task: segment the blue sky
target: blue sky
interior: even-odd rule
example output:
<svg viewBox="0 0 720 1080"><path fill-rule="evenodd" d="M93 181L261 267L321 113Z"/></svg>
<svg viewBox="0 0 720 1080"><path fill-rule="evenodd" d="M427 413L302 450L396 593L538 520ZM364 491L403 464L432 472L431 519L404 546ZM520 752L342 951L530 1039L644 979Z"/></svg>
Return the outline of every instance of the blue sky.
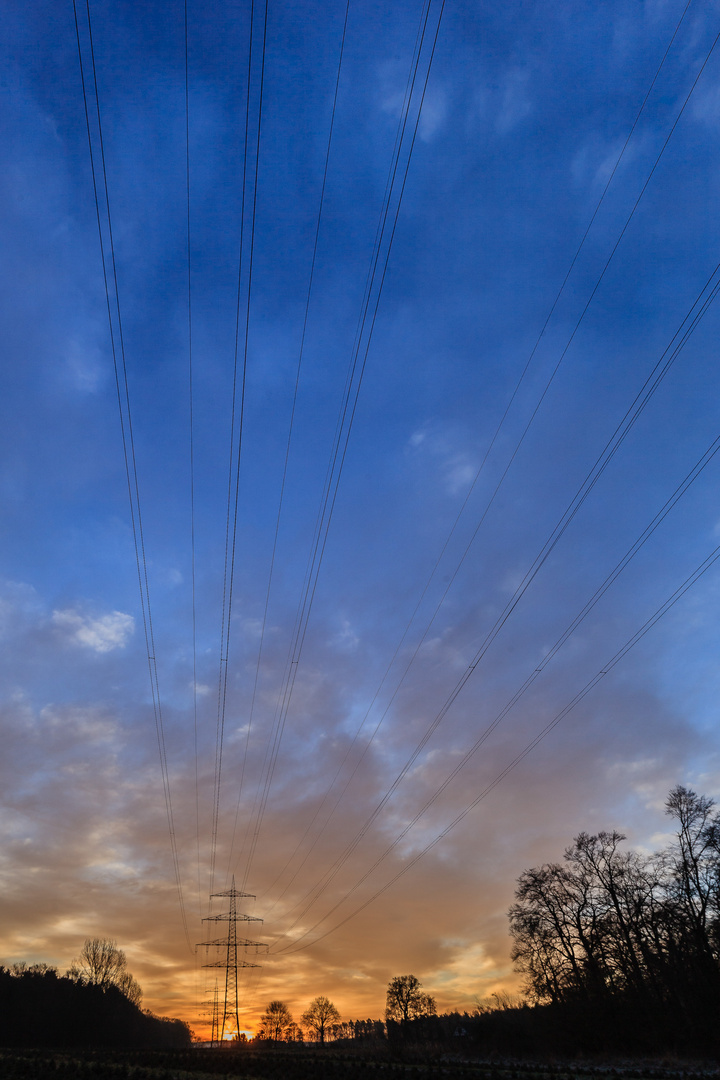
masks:
<svg viewBox="0 0 720 1080"><path fill-rule="evenodd" d="M243 226L243 135L247 92L250 7L188 4L189 144L186 147L183 5L90 3L95 62L178 865L190 942L207 937L228 489L234 506L235 467L230 468L239 259L242 243L239 370L242 372L250 238L253 240L215 887L234 872L256 896L265 940L278 942L243 991L248 1023L271 997L286 997L299 1014L317 993L332 997L344 1015L380 1015L389 978L413 970L445 1008L512 984L505 915L518 874L531 863L556 858L578 830L620 827L634 843L652 848L666 829L661 807L668 788L680 781L717 796L717 570L713 567L500 785L428 854L356 916L314 945L311 943L389 882L551 721L718 545L717 470L714 456L640 551L546 667L545 655L718 436L717 310L712 303L482 658L483 643L698 299L717 262L720 54L718 4L349 4L319 230L317 223L345 16L345 4L269 3L254 188L264 6L255 9ZM188 948L177 902L143 628L72 4L6 5L2 13L0 624L2 630L2 960L49 959L64 968L91 934L118 938L156 1010L197 1017L204 958ZM295 630L419 27L428 23L342 428L342 469L300 651ZM543 672L430 809L363 883L357 883L540 665ZM297 917L352 840L472 665L468 681L409 768L406 777L311 909ZM86 9L77 7L97 182L103 183ZM193 516L191 510L186 148L190 152ZM428 77L381 292L377 298L424 80ZM268 794L252 859L241 840ZM294 659L291 697L282 706L288 658ZM195 523L195 659L191 527Z"/></svg>

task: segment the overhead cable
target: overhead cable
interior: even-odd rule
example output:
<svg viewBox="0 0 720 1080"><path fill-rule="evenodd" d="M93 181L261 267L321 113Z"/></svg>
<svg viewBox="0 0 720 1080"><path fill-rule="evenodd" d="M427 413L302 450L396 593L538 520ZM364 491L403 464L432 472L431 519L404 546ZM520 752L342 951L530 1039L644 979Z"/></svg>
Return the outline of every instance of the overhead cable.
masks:
<svg viewBox="0 0 720 1080"><path fill-rule="evenodd" d="M343 25L334 93L314 240L296 373L280 491L262 621L251 701L237 795L235 817L229 850L227 878L230 874L244 782L250 736L254 715L267 620L287 477L301 371L309 314L327 180L343 58L346 38L350 1L347 0Z"/></svg>
<svg viewBox="0 0 720 1080"><path fill-rule="evenodd" d="M431 48L394 213L391 218L391 196L400 161L402 141L410 110L409 104L402 122L402 136L391 172L392 181L382 217L382 224L374 254L371 274L349 371L345 398L343 403L324 496L306 579L306 585L296 619L296 627L286 669L285 682L278 701L276 729L269 765L266 770L259 810L256 816L245 873L246 880L252 862L269 793L291 699L334 509L379 306L417 134L420 118L438 38L445 2L441 1ZM380 258L388 221L391 221L384 258ZM428 0L424 25L427 26L432 0ZM373 300L372 289L377 277L378 284ZM418 52L418 65L422 44L422 40Z"/></svg>
<svg viewBox="0 0 720 1080"><path fill-rule="evenodd" d="M192 645L193 719L196 837L198 904L201 897L200 821L199 802L197 669L196 598L195 507L194 428L193 357L191 248L190 148L189 127L189 53L187 0L184 0L185 106L186 181L187 223L187 299L188 321L188 379L189 401L189 457L191 569Z"/></svg>
<svg viewBox="0 0 720 1080"><path fill-rule="evenodd" d="M672 510L717 454L720 449L720 434L713 441L661 508L549 650L474 743L463 755L443 781L378 857L336 904L307 932L310 933L340 907L359 888L396 848L418 822L452 783L529 689L566 643ZM291 926L296 924L311 905L308 905Z"/></svg>
<svg viewBox="0 0 720 1080"><path fill-rule="evenodd" d="M192 950L187 924L171 795L166 745L161 704L141 508L128 379L122 323L105 154L89 0L85 1L103 188L103 209L101 213L86 84L76 0L73 0L73 8L97 222L117 398L132 530L153 709L174 874L181 918L188 947ZM110 272L103 233L102 215L107 225ZM113 296L117 326L115 331L111 291Z"/></svg>
<svg viewBox="0 0 720 1080"><path fill-rule="evenodd" d="M390 879L354 910L328 930L307 944L288 949L290 955L308 948L329 936L359 914L407 873L439 843L511 773L635 646L656 624L711 568L720 558L720 545L718 545L648 619L554 717L509 763L451 822L414 856Z"/></svg>
<svg viewBox="0 0 720 1080"><path fill-rule="evenodd" d="M691 2L688 0L663 55L572 260L534 345L487 448L458 513L417 602L365 714L312 819L275 881L279 879L297 853L315 823L379 696L449 546L502 429L583 247L681 26ZM599 287L695 87L717 43L716 37L655 160L640 192L555 367L517 444L512 455L452 573L380 717L325 820L301 862L277 899L276 904L286 892L322 835L366 755L409 672L465 560L518 452Z"/></svg>
<svg viewBox="0 0 720 1080"><path fill-rule="evenodd" d="M330 868L300 902L306 904L296 922L320 897L357 847L412 767L513 612L635 424L720 290L720 263L718 263L656 364L572 499L512 596L477 650L473 658L386 792Z"/></svg>
<svg viewBox="0 0 720 1080"><path fill-rule="evenodd" d="M254 26L254 0L250 12L250 42L249 46L241 211L241 225L235 335L230 444L230 456L226 526L219 679L214 788L211 839L210 877L211 893L213 888L218 837L223 750L228 678L229 650L234 584L239 502L239 484L244 414L255 229L267 33L268 0L265 0L264 11L257 119L256 146L247 279L244 302L244 343L241 379L237 446L235 450L235 424L241 320L241 305L243 266L243 252L249 122ZM233 495L233 471L235 478Z"/></svg>

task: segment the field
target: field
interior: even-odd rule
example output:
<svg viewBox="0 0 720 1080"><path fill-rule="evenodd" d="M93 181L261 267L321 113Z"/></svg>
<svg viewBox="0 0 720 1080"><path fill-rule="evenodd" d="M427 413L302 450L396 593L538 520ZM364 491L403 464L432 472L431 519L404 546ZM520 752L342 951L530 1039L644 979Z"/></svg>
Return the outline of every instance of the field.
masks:
<svg viewBox="0 0 720 1080"><path fill-rule="evenodd" d="M197 1050L165 1052L144 1051L140 1052L69 1052L0 1050L0 1080L213 1080L220 1076L233 1080L388 1080L522 1080L667 1080L708 1080L720 1077L718 1065L684 1064L679 1062L595 1064L584 1063L556 1064L482 1061L445 1056L434 1056L418 1047L413 1048L412 1056L394 1059L380 1054L354 1055L328 1047L323 1051L315 1047L292 1051L272 1050Z"/></svg>

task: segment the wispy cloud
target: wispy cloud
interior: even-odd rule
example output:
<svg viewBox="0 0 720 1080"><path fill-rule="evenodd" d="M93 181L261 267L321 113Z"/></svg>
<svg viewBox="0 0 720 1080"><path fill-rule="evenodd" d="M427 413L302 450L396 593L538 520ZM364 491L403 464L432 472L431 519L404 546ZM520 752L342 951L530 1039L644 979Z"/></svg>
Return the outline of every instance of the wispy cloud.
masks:
<svg viewBox="0 0 720 1080"><path fill-rule="evenodd" d="M422 459L424 467L431 463L434 470L439 474L443 488L448 495L453 496L466 492L475 477L478 466L470 451L461 445L462 441L460 436L448 429L443 429L434 424L414 431L407 441L408 452Z"/></svg>
<svg viewBox="0 0 720 1080"><path fill-rule="evenodd" d="M425 142L430 142L443 127L445 123L448 110L448 97L446 89L434 86L428 89L423 104L418 131L421 139Z"/></svg>
<svg viewBox="0 0 720 1080"><path fill-rule="evenodd" d="M98 392L106 374L105 366L98 349L92 349L77 339L71 339L66 347L65 360L65 369L68 380L75 389L82 393L94 394Z"/></svg>
<svg viewBox="0 0 720 1080"><path fill-rule="evenodd" d="M134 617L119 611L114 611L106 615L95 617L84 615L74 609L54 610L52 617L53 624L68 641L99 653L106 653L118 648L124 648L134 629Z"/></svg>
<svg viewBox="0 0 720 1080"><path fill-rule="evenodd" d="M501 134L507 134L516 127L532 113L533 105L527 89L531 77L526 69L515 69L510 71L504 76L501 88L501 96L495 122L496 130Z"/></svg>

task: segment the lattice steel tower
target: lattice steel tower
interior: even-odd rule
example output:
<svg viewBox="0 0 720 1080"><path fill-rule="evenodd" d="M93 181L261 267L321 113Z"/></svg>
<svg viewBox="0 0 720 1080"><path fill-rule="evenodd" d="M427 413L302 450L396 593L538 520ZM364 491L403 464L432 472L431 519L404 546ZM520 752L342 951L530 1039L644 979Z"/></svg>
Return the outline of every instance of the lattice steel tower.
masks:
<svg viewBox="0 0 720 1080"><path fill-rule="evenodd" d="M205 1012L210 1011L212 1016L211 1039L211 1046L214 1047L219 1040L219 989L217 980L216 978L213 990L207 990L206 993L213 993L213 998L212 1005L203 1007Z"/></svg>
<svg viewBox="0 0 720 1080"><path fill-rule="evenodd" d="M215 898L230 898L230 911L207 917L201 921L229 923L227 937L204 942L198 944L205 947L214 946L226 948L226 958L202 966L225 969L225 984L224 1005L222 1011L222 1021L218 1023L219 1042L223 1040L226 1030L231 1031L228 1021L234 1021L236 1036L240 1035L238 989L238 968L256 967L261 966L238 958L238 950L253 947L264 947L264 943L237 938L237 922L245 922L264 921L260 918L237 912L237 898L255 898L254 895L236 890L233 876L231 889L210 895Z"/></svg>

